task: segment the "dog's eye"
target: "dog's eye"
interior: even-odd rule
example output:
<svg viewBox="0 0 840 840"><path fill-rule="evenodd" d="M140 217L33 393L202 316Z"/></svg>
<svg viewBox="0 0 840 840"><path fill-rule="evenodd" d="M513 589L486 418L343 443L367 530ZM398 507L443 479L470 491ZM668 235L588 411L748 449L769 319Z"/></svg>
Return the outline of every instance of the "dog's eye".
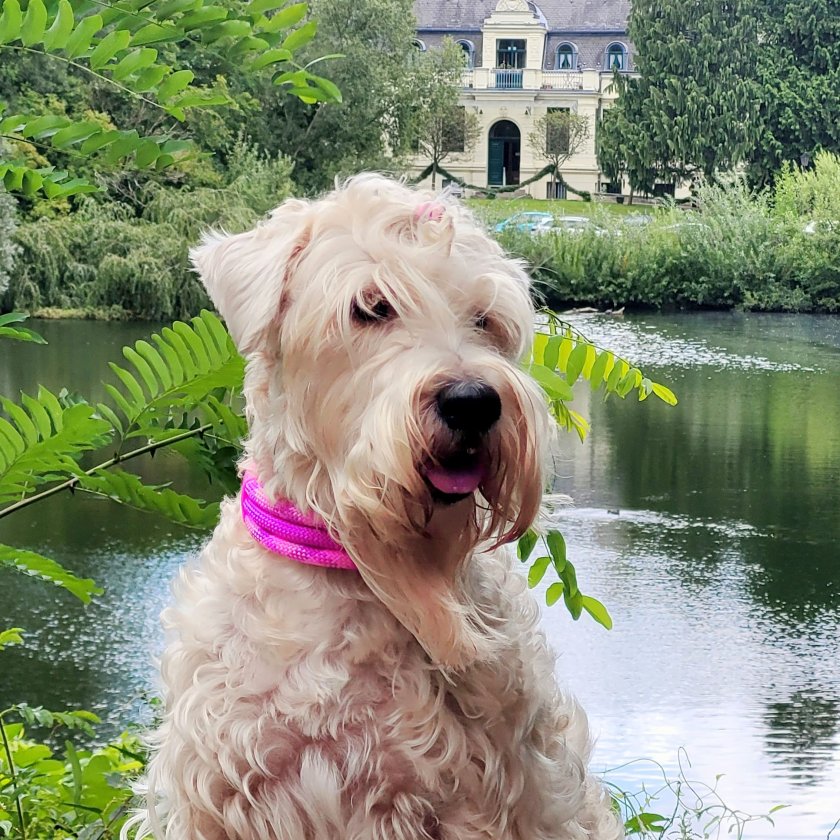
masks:
<svg viewBox="0 0 840 840"><path fill-rule="evenodd" d="M352 318L358 323L365 324L388 321L394 317L396 313L394 309L386 299L380 298L370 301L358 298L352 303L351 314Z"/></svg>
<svg viewBox="0 0 840 840"><path fill-rule="evenodd" d="M474 324L475 328L482 331L487 331L489 324L489 319L487 313L482 313L484 314L477 315L474 320Z"/></svg>

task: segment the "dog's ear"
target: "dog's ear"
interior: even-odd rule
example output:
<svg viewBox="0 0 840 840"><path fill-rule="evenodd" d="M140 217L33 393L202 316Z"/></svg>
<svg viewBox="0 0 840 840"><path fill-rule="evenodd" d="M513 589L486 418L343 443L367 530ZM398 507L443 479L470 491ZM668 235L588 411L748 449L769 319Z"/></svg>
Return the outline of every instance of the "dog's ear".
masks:
<svg viewBox="0 0 840 840"><path fill-rule="evenodd" d="M260 336L279 315L292 265L306 243L305 212L309 205L304 201L290 200L281 205L269 218L250 231L232 235L212 231L204 235L200 245L190 250L190 258L215 306L225 321L240 352L245 356L258 349Z"/></svg>

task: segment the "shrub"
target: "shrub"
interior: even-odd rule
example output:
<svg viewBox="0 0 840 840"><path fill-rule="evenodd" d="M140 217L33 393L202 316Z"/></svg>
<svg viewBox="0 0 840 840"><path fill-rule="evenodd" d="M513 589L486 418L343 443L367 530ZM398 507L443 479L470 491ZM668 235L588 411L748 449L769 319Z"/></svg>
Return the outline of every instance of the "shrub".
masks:
<svg viewBox="0 0 840 840"><path fill-rule="evenodd" d="M589 305L614 308L625 305L657 307L720 308L832 312L840 310L840 205L840 184L840 158L822 154L815 173L789 173L781 178L776 194L751 195L743 185L706 187L699 191L697 212L680 211L674 205L657 214L651 223L642 227L623 225L620 216L596 215L595 225L582 231L556 231L540 235L506 231L498 236L504 245L530 263L538 288L551 306Z"/></svg>
<svg viewBox="0 0 840 840"><path fill-rule="evenodd" d="M188 259L188 248L197 241L202 230L215 226L231 231L245 229L291 193L291 163L283 158L268 158L239 142L231 154L228 183L218 188L179 189L153 184L145 188L142 198L143 212L139 219L125 203L82 200L76 213L52 218L43 218L21 225L14 236L20 251L17 269L0 301L6 308L31 311L42 308L121 309L134 317L156 320L190 317L209 305L204 290L192 271Z"/></svg>
<svg viewBox="0 0 840 840"><path fill-rule="evenodd" d="M16 226L16 204L13 198L7 194L0 183L0 298L8 286L11 273L18 252L18 248L13 239Z"/></svg>

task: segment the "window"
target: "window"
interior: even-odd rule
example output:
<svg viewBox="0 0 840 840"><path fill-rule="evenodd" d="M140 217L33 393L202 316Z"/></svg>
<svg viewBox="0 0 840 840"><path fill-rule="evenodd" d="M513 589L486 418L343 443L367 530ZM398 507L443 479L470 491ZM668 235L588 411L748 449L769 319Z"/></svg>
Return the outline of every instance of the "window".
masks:
<svg viewBox="0 0 840 840"><path fill-rule="evenodd" d="M464 40L460 40L456 42L464 52L465 62L465 67L471 70L474 66L474 59L475 51L474 46L470 41Z"/></svg>
<svg viewBox="0 0 840 840"><path fill-rule="evenodd" d="M625 71L627 68L627 52L623 44L615 43L610 45L607 51L606 62L606 69L610 71Z"/></svg>
<svg viewBox="0 0 840 840"><path fill-rule="evenodd" d="M578 56L576 48L571 43L564 43L559 45L556 51L555 62L555 69L560 70L576 70L578 65Z"/></svg>
<svg viewBox="0 0 840 840"><path fill-rule="evenodd" d="M559 154L566 154L569 150L569 127L567 123L558 124L549 121L546 133L546 153L550 155ZM570 108L548 108L548 114L559 113L570 114Z"/></svg>
<svg viewBox="0 0 840 840"><path fill-rule="evenodd" d="M426 52L427 48L424 42L418 38L413 41L413 46L418 50L422 52Z"/></svg>
<svg viewBox="0 0 840 840"><path fill-rule="evenodd" d="M525 40L515 39L499 39L497 42L497 67L504 69L524 69L526 60L526 44Z"/></svg>

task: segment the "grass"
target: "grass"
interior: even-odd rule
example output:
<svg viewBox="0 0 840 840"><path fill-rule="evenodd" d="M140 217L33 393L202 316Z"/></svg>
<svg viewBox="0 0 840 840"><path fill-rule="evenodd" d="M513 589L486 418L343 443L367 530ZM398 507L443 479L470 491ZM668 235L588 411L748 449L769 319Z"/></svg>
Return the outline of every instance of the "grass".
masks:
<svg viewBox="0 0 840 840"><path fill-rule="evenodd" d="M606 212L618 216L630 214L652 214L658 212L659 208L651 205L620 205L613 202L599 201L586 202L579 200L545 200L529 198L509 199L498 199L467 199L465 203L482 219L488 223L498 222L518 212L529 211L547 212L556 215L592 216Z"/></svg>

